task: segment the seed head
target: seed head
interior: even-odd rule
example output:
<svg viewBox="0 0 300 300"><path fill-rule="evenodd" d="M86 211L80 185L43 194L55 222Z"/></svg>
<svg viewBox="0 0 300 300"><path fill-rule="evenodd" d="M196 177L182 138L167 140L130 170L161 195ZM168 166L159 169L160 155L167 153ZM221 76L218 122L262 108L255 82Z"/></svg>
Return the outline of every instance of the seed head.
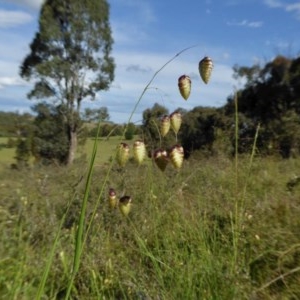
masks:
<svg viewBox="0 0 300 300"><path fill-rule="evenodd" d="M212 59L206 56L199 62L199 69L200 75L204 83L207 84L210 79L213 67L213 64Z"/></svg>
<svg viewBox="0 0 300 300"><path fill-rule="evenodd" d="M178 85L181 96L186 100L189 98L191 90L191 79L190 77L186 75L183 75L179 77L178 81Z"/></svg>

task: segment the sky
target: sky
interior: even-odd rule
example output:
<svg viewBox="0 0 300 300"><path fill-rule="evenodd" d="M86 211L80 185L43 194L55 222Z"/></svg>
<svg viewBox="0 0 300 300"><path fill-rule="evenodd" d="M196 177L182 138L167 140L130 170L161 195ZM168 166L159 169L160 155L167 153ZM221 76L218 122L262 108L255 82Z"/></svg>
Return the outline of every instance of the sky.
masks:
<svg viewBox="0 0 300 300"><path fill-rule="evenodd" d="M141 122L143 111L157 103L166 107L170 113L180 107L190 111L196 106L220 107L225 104L228 97L233 94L235 89L241 87L242 82L233 79L233 65L250 66L256 63L263 65L278 55L285 55L292 58L300 56L300 1L294 0L202 0L177 1L171 0L109 0L110 8L110 23L114 41L112 55L116 63L115 78L109 90L99 92L94 101L84 100L82 107L97 108L107 106L111 121L118 123ZM29 112L36 101L27 99L27 93L31 90L32 84L21 79L19 75L20 65L29 51L29 45L38 29L38 19L42 0L0 0L0 111ZM203 84L198 71L198 63L204 56L209 56L213 61L214 67L208 84ZM191 76L192 84L191 94L187 101L182 98L178 89L178 78L182 75ZM145 88L158 70L173 58L175 58L156 75L141 99L140 98ZM178 55L185 48L190 48Z"/></svg>

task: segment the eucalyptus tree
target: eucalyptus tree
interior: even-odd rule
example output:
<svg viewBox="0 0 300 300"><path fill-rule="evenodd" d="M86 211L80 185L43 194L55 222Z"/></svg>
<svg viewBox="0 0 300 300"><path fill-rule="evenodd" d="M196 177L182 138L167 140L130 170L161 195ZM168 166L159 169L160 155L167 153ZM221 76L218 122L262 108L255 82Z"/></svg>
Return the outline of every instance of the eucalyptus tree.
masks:
<svg viewBox="0 0 300 300"><path fill-rule="evenodd" d="M72 164L75 156L77 145L77 140L80 124L80 109L83 99L95 99L97 92L108 89L114 78L114 61L111 55L112 46L113 42L109 19L109 5L106 0L46 0L41 8L39 19L39 26L34 38L30 45L30 52L25 58L20 67L20 74L24 79L35 82L32 89L28 95L29 99L35 98L42 100L48 99L58 108L63 108L64 121L67 128L68 149L65 164Z"/></svg>

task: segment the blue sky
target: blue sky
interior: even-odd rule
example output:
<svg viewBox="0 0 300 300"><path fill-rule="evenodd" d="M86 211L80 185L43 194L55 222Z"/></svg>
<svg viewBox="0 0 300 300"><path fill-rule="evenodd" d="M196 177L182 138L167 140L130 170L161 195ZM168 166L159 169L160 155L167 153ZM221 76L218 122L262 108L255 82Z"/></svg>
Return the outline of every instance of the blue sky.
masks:
<svg viewBox="0 0 300 300"><path fill-rule="evenodd" d="M250 66L256 63L264 64L279 54L295 57L300 54L300 1L292 0L195 0L185 1L163 0L110 0L110 20L114 41L112 54L116 61L115 79L109 91L99 93L94 102L84 101L83 107L97 108L103 106L107 107L112 121L120 123L127 122L133 108L144 88L156 71L181 50L193 45L197 45L180 55L160 72L146 92L131 120L138 123L142 118L142 112L157 102L167 107L170 112L180 107L190 110L196 106L220 106L226 103L226 99L240 83L232 79L232 67L236 64ZM32 40L37 29L39 11L42 0L0 0L0 111L29 111L34 102L25 98L32 85L19 77L19 67L24 58L29 52L29 44ZM211 57L214 63L214 67L210 82L206 85L201 81L198 71L198 62L205 56ZM179 94L177 80L184 73L192 78L192 93L186 102Z"/></svg>

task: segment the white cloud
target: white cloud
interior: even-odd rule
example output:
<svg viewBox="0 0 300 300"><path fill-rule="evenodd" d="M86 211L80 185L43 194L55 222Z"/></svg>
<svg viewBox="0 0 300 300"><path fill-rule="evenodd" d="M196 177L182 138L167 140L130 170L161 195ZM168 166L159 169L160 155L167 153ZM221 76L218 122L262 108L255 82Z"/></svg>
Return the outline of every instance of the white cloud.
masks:
<svg viewBox="0 0 300 300"><path fill-rule="evenodd" d="M232 66L223 64L223 58L224 52L220 53L218 58L214 54L218 50L209 51L214 57L215 65L210 83L206 85L201 81L198 69L198 61L204 57L205 53L199 54L199 47L188 50L177 57L158 74L143 97L132 120L133 122L141 120L141 114L147 108L152 107L155 101L168 108L171 112L177 108L182 107L189 110L196 106L219 106L224 104L227 98L232 92L235 83L232 77ZM159 69L177 53L161 53L130 51L119 51L114 54L117 66L115 80L109 91L98 93L96 102L85 102L84 105L107 106L113 122L126 122L128 119L133 108L147 84L154 74ZM19 65L16 63L0 60L0 89L5 92L6 97L2 94L3 99L9 99L9 102L17 107L17 103L22 107L29 106L34 103L26 100L26 95L32 84L23 81L17 76ZM186 102L180 95L178 89L178 79L182 74L187 74L191 76L192 80L192 92L190 98ZM3 102L1 106L3 110L5 105Z"/></svg>
<svg viewBox="0 0 300 300"><path fill-rule="evenodd" d="M156 22L156 16L149 2L144 0L113 0L110 7L111 13L111 19L110 21L112 29L114 41L121 45L125 45L134 46L144 42L145 41L149 41L150 37L146 32L149 26L154 22ZM119 12L121 9L123 12L120 16Z"/></svg>
<svg viewBox="0 0 300 300"><path fill-rule="evenodd" d="M44 1L45 0L6 0L4 1L11 4L12 3L25 7L31 8L36 10L40 9L41 6Z"/></svg>
<svg viewBox="0 0 300 300"><path fill-rule="evenodd" d="M45 0L15 0L16 2L23 3L35 9L39 9L44 1Z"/></svg>
<svg viewBox="0 0 300 300"><path fill-rule="evenodd" d="M296 11L294 10L299 11L300 9L300 2L298 3L291 4L286 6L286 10L289 11Z"/></svg>
<svg viewBox="0 0 300 300"><path fill-rule="evenodd" d="M295 12L297 17L297 19L299 19L300 21L300 3L295 3L293 4L287 5L286 7L286 11L291 12Z"/></svg>
<svg viewBox="0 0 300 300"><path fill-rule="evenodd" d="M272 8L282 7L284 5L280 2L282 1L276 0L264 0L264 3L268 6Z"/></svg>
<svg viewBox="0 0 300 300"><path fill-rule="evenodd" d="M5 88L3 87L14 86L23 86L27 83L18 77L0 77L0 89Z"/></svg>
<svg viewBox="0 0 300 300"><path fill-rule="evenodd" d="M288 12L292 12L296 14L297 19L299 19L300 21L300 4L299 2L291 3L293 4L288 4L283 1L277 0L264 0L264 3L271 8L281 8L287 11Z"/></svg>
<svg viewBox="0 0 300 300"><path fill-rule="evenodd" d="M0 59L0 77L17 77L18 75L18 66L17 62L13 61L9 61Z"/></svg>
<svg viewBox="0 0 300 300"><path fill-rule="evenodd" d="M122 22L112 20L114 21L111 21L112 32L113 38L115 42L121 45L128 45L132 46L149 39L149 37L141 28L136 25L134 25L131 23Z"/></svg>
<svg viewBox="0 0 300 300"><path fill-rule="evenodd" d="M152 67L143 67L137 64L133 64L129 65L126 69L126 71L131 72L149 73L150 71L154 71L150 68Z"/></svg>
<svg viewBox="0 0 300 300"><path fill-rule="evenodd" d="M233 88L236 83L232 77L233 73L231 66L223 64L221 60L215 62L210 82L206 85L201 81L198 69L198 61L204 57L199 57L199 49L186 52L186 55L180 55L163 69L155 78L144 95L133 118L134 122L140 120L142 111L152 106L156 101L168 108L170 112L180 107L190 110L195 106L219 106L224 104L228 96L233 93ZM134 106L151 78L174 54L148 53L129 52L115 53L116 64L117 64L115 81L109 92L101 93L101 106L107 106L114 121L116 115L125 122ZM184 74L190 75L192 82L192 90L190 98L186 101L181 97L178 88L178 78ZM141 72L141 70L146 70L149 72ZM129 67L134 66L134 68Z"/></svg>
<svg viewBox="0 0 300 300"><path fill-rule="evenodd" d="M112 1L111 5L113 8L114 4L118 5L122 5L129 8L135 13L135 18L141 20L146 23L151 23L156 21L156 16L149 1L143 0L114 0L116 1Z"/></svg>
<svg viewBox="0 0 300 300"><path fill-rule="evenodd" d="M263 22L261 21L253 21L251 22L247 20L243 20L239 22L234 21L232 22L227 22L227 25L232 26L243 26L253 28L257 28L262 26L263 24Z"/></svg>
<svg viewBox="0 0 300 300"><path fill-rule="evenodd" d="M31 22L33 19L31 15L27 13L20 11L12 11L0 9L0 28L8 28L15 27Z"/></svg>

